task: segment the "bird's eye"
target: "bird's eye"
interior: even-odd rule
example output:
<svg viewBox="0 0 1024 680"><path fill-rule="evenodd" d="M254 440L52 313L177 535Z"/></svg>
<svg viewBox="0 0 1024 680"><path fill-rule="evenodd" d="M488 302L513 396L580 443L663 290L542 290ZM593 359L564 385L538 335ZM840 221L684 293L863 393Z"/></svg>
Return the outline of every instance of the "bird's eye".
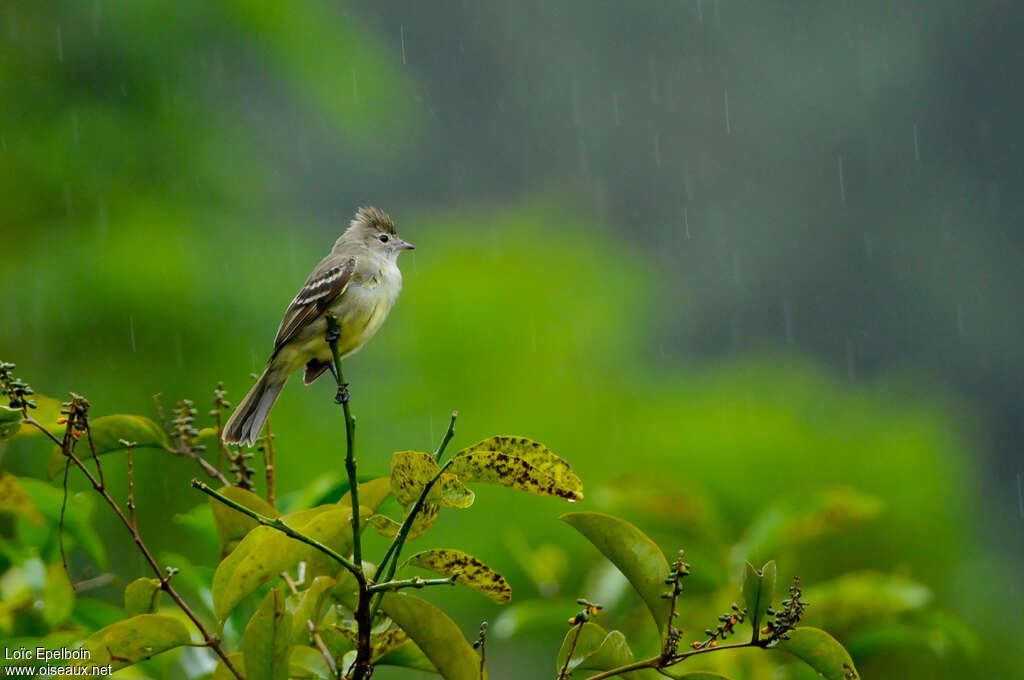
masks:
<svg viewBox="0 0 1024 680"><path fill-rule="evenodd" d="M381 243L387 243L389 240L389 236L386 234L381 234L377 237Z"/></svg>

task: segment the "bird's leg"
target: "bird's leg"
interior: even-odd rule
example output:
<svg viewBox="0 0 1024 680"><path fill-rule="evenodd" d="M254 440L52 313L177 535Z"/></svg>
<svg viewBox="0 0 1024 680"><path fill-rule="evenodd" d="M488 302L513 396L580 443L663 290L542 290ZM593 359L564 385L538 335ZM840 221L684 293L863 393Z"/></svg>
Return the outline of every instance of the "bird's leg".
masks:
<svg viewBox="0 0 1024 680"><path fill-rule="evenodd" d="M341 381L337 368L332 361L328 365L335 379L337 386L338 386L335 398L336 403L341 404L347 403L350 398L350 393L348 387L349 383Z"/></svg>

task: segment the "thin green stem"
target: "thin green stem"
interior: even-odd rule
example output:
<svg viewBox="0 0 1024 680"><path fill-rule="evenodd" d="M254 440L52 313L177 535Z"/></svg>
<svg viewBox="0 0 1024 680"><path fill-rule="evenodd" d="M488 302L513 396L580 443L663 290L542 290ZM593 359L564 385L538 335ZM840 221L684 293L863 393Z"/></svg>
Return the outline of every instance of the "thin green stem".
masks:
<svg viewBox="0 0 1024 680"><path fill-rule="evenodd" d="M427 496L432 488L453 462L450 460L443 465L435 476L427 483L403 522L395 539L389 548L384 558L376 570L373 580L379 582L385 582L391 580L394 576L402 549L415 520L425 504ZM371 616L375 614L379 607L381 595L378 595L371 609ZM382 573L387 573L382 580L380 577Z"/></svg>
<svg viewBox="0 0 1024 680"><path fill-rule="evenodd" d="M704 647L675 655L666 660L661 655L609 670L590 676L585 680L603 680L624 674L633 671L649 668L660 671L661 669L676 665L690 657L705 653L751 647L765 647L762 643L747 642L709 647Z"/></svg>
<svg viewBox="0 0 1024 680"><path fill-rule="evenodd" d="M222 503L252 518L260 524L282 532L292 538L307 544L332 558L354 575L360 584L365 583L365 578L362 572L354 563L322 543L289 526L282 519L272 519L250 509L225 496L198 479L192 479L191 485Z"/></svg>
<svg viewBox="0 0 1024 680"><path fill-rule="evenodd" d="M381 593L389 591L395 591L404 588L421 588L430 586L447 585L455 585L459 574L455 574L446 578L426 579L415 577L408 579L394 580L376 584L368 588L369 592L374 593Z"/></svg>
<svg viewBox="0 0 1024 680"><path fill-rule="evenodd" d="M447 430L438 448L433 455L435 461L440 461L441 458L444 452L455 433L455 423L458 416L458 411L453 411L450 420Z"/></svg>

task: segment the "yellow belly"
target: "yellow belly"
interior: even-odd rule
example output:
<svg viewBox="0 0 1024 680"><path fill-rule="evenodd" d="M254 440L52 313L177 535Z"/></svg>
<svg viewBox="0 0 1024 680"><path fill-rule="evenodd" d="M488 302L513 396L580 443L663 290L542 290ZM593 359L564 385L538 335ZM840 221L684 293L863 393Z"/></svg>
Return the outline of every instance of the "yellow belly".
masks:
<svg viewBox="0 0 1024 680"><path fill-rule="evenodd" d="M367 286L353 282L329 310L338 317L340 332L338 346L339 354L343 358L359 350L377 331L383 323L393 305L395 298L384 284ZM310 359L331 360L331 350L326 341L326 320L322 316L301 331L295 339L280 350L275 361L283 372L291 373L305 365Z"/></svg>

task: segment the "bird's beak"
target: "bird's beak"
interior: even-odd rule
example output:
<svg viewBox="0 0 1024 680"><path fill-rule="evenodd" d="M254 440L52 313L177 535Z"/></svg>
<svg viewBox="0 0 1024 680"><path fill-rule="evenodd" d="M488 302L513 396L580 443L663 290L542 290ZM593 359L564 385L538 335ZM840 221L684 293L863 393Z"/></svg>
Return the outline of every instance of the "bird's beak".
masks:
<svg viewBox="0 0 1024 680"><path fill-rule="evenodd" d="M400 250L414 250L416 246L399 238L399 242L396 247Z"/></svg>

